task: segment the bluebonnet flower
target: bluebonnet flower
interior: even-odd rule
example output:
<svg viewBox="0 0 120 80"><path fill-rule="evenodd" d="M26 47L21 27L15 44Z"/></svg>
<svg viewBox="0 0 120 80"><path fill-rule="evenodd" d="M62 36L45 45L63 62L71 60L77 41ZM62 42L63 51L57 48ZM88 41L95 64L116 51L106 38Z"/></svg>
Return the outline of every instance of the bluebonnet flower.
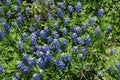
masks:
<svg viewBox="0 0 120 80"><path fill-rule="evenodd" d="M0 6L0 13L4 12L3 11L3 10Z"/></svg>
<svg viewBox="0 0 120 80"><path fill-rule="evenodd" d="M14 80L20 80L20 73L16 73L13 79Z"/></svg>
<svg viewBox="0 0 120 80"><path fill-rule="evenodd" d="M6 3L7 6L9 7L13 4L9 1L11 0L7 0Z"/></svg>
<svg viewBox="0 0 120 80"><path fill-rule="evenodd" d="M50 43L53 41L53 38L50 36L47 37L47 42Z"/></svg>
<svg viewBox="0 0 120 80"><path fill-rule="evenodd" d="M87 29L88 27L88 25L84 23L82 25L82 29L83 31Z"/></svg>
<svg viewBox="0 0 120 80"><path fill-rule="evenodd" d="M81 31L80 27L76 26L73 26L73 30L72 28L73 33L76 33L78 36L81 32Z"/></svg>
<svg viewBox="0 0 120 80"><path fill-rule="evenodd" d="M68 31L67 28L64 27L64 29L63 27L61 31L63 35L67 35Z"/></svg>
<svg viewBox="0 0 120 80"><path fill-rule="evenodd" d="M25 11L26 15L30 15L30 8L28 7L26 7Z"/></svg>
<svg viewBox="0 0 120 80"><path fill-rule="evenodd" d="M40 30L39 29L35 31L36 36L40 36ZM34 32L34 31L33 30L33 32Z"/></svg>
<svg viewBox="0 0 120 80"><path fill-rule="evenodd" d="M108 34L112 32L112 28L110 27L106 27L107 34Z"/></svg>
<svg viewBox="0 0 120 80"><path fill-rule="evenodd" d="M97 14L98 19L99 18L103 17L104 13L105 13L104 9L100 9Z"/></svg>
<svg viewBox="0 0 120 80"><path fill-rule="evenodd" d="M30 49L31 53L35 54L33 53L37 51L37 49L36 45L33 45Z"/></svg>
<svg viewBox="0 0 120 80"><path fill-rule="evenodd" d="M44 59L44 53L41 51L37 50L36 53L35 53L38 58Z"/></svg>
<svg viewBox="0 0 120 80"><path fill-rule="evenodd" d="M82 44L83 42L81 38L79 37L75 40L76 42L74 43L78 44Z"/></svg>
<svg viewBox="0 0 120 80"><path fill-rule="evenodd" d="M42 58L38 58L40 59L37 59L36 63L38 63L36 64L43 68L46 67L46 63Z"/></svg>
<svg viewBox="0 0 120 80"><path fill-rule="evenodd" d="M63 11L61 9L57 9L56 14L57 12L57 16L60 18L63 18L64 16Z"/></svg>
<svg viewBox="0 0 120 80"><path fill-rule="evenodd" d="M31 67L35 66L35 62L34 58L29 58L27 61L27 62L29 66L30 67Z"/></svg>
<svg viewBox="0 0 120 80"><path fill-rule="evenodd" d="M70 19L69 18L65 18L64 23L66 25L68 25L70 21Z"/></svg>
<svg viewBox="0 0 120 80"><path fill-rule="evenodd" d="M64 3L57 3L57 7L61 9L65 9L66 8Z"/></svg>
<svg viewBox="0 0 120 80"><path fill-rule="evenodd" d="M46 28L45 26L44 31L46 34L46 36L48 36L50 32L49 28L47 26Z"/></svg>
<svg viewBox="0 0 120 80"><path fill-rule="evenodd" d="M39 22L41 18L41 16L39 15L34 15L34 18L35 22Z"/></svg>
<svg viewBox="0 0 120 80"><path fill-rule="evenodd" d="M21 61L17 64L17 67L19 70L23 70L24 65L25 66L23 62Z"/></svg>
<svg viewBox="0 0 120 80"><path fill-rule="evenodd" d="M26 74L30 73L30 71L28 67L26 66L24 66L22 71L25 75Z"/></svg>
<svg viewBox="0 0 120 80"><path fill-rule="evenodd" d="M14 10L17 12L20 12L20 7L19 6L15 6Z"/></svg>
<svg viewBox="0 0 120 80"><path fill-rule="evenodd" d="M71 14L74 10L75 9L71 6L68 6L68 10Z"/></svg>
<svg viewBox="0 0 120 80"><path fill-rule="evenodd" d="M65 70L66 66L64 62L61 60L56 60L56 66L57 70Z"/></svg>
<svg viewBox="0 0 120 80"><path fill-rule="evenodd" d="M19 39L18 46L19 51L24 52L25 48L22 41L20 40Z"/></svg>
<svg viewBox="0 0 120 80"><path fill-rule="evenodd" d="M84 55L82 54L78 54L78 57L80 60L84 60Z"/></svg>
<svg viewBox="0 0 120 80"><path fill-rule="evenodd" d="M21 6L22 4L22 0L16 0L17 6Z"/></svg>
<svg viewBox="0 0 120 80"><path fill-rule="evenodd" d="M54 20L54 18L52 14L52 12L48 13L47 14L47 19Z"/></svg>
<svg viewBox="0 0 120 80"><path fill-rule="evenodd" d="M99 26L97 28L96 26L95 33L98 37L99 36L101 35L101 30Z"/></svg>
<svg viewBox="0 0 120 80"><path fill-rule="evenodd" d="M6 14L8 18L12 17L12 14L14 14L10 11L8 11L7 14Z"/></svg>
<svg viewBox="0 0 120 80"><path fill-rule="evenodd" d="M24 54L22 58L24 62L27 62L29 58L29 55L28 54Z"/></svg>
<svg viewBox="0 0 120 80"><path fill-rule="evenodd" d="M10 27L8 23L3 23L3 26L6 33L9 33L10 31Z"/></svg>
<svg viewBox="0 0 120 80"><path fill-rule="evenodd" d="M50 62L51 61L53 57L51 53L49 52L51 51L47 51L45 55L46 60Z"/></svg>
<svg viewBox="0 0 120 80"><path fill-rule="evenodd" d="M34 79L32 80L41 80L41 75L34 73L36 74L33 74L32 78Z"/></svg>
<svg viewBox="0 0 120 80"><path fill-rule="evenodd" d="M4 35L4 32L0 30L0 40L3 39Z"/></svg>
<svg viewBox="0 0 120 80"><path fill-rule="evenodd" d="M69 46L68 45L68 40L64 38L62 40L62 45L65 47Z"/></svg>
<svg viewBox="0 0 120 80"><path fill-rule="evenodd" d="M43 30L41 31L40 32L40 38L42 39L46 39L47 35L45 31Z"/></svg>
<svg viewBox="0 0 120 80"><path fill-rule="evenodd" d="M33 33L35 29L33 26L30 26L29 29L30 33Z"/></svg>
<svg viewBox="0 0 120 80"><path fill-rule="evenodd" d="M90 36L86 36L84 39L84 44L82 45L86 46L90 45L90 44L92 40Z"/></svg>
<svg viewBox="0 0 120 80"><path fill-rule="evenodd" d="M47 51L51 51L50 47L48 45L44 44L42 47L43 52L46 53Z"/></svg>
<svg viewBox="0 0 120 80"><path fill-rule="evenodd" d="M54 31L52 34L52 38L57 39L59 38L59 35L57 31Z"/></svg>
<svg viewBox="0 0 120 80"><path fill-rule="evenodd" d="M72 63L72 57L70 56L64 56L63 55L62 60L66 65L71 65Z"/></svg>
<svg viewBox="0 0 120 80"><path fill-rule="evenodd" d="M73 40L77 39L78 35L75 33L72 34L72 38Z"/></svg>
<svg viewBox="0 0 120 80"><path fill-rule="evenodd" d="M76 12L81 12L82 10L82 4L81 3L77 3L76 6L76 10L75 8Z"/></svg>
<svg viewBox="0 0 120 80"><path fill-rule="evenodd" d="M61 53L62 51L63 50L59 47L54 50L58 53Z"/></svg>
<svg viewBox="0 0 120 80"><path fill-rule="evenodd" d="M0 22L4 21L3 20L3 18L0 18Z"/></svg>
<svg viewBox="0 0 120 80"><path fill-rule="evenodd" d="M77 46L73 46L72 51L74 53L78 53L78 47Z"/></svg>
<svg viewBox="0 0 120 80"><path fill-rule="evenodd" d="M0 74L4 72L4 68L0 65Z"/></svg>
<svg viewBox="0 0 120 80"><path fill-rule="evenodd" d="M37 43L37 37L35 33L33 33L30 35L31 43L34 47Z"/></svg>
<svg viewBox="0 0 120 80"><path fill-rule="evenodd" d="M115 54L115 50L113 49L110 50L110 55L111 55Z"/></svg>
<svg viewBox="0 0 120 80"><path fill-rule="evenodd" d="M23 24L24 18L23 18L19 16L17 20L18 25L21 26Z"/></svg>
<svg viewBox="0 0 120 80"><path fill-rule="evenodd" d="M60 43L58 39L53 39L55 40L52 42L54 50L56 48L60 48Z"/></svg>
<svg viewBox="0 0 120 80"><path fill-rule="evenodd" d="M59 31L60 27L58 23L55 23L54 26L55 30Z"/></svg>
<svg viewBox="0 0 120 80"><path fill-rule="evenodd" d="M81 53L84 55L88 54L87 53L87 51L85 47L82 47L81 49Z"/></svg>
<svg viewBox="0 0 120 80"><path fill-rule="evenodd" d="M91 19L90 17L89 24L92 26L94 26L95 22L96 24L96 19L92 17Z"/></svg>
<svg viewBox="0 0 120 80"><path fill-rule="evenodd" d="M23 41L27 39L28 38L28 34L24 32L23 34L22 32L22 39Z"/></svg>

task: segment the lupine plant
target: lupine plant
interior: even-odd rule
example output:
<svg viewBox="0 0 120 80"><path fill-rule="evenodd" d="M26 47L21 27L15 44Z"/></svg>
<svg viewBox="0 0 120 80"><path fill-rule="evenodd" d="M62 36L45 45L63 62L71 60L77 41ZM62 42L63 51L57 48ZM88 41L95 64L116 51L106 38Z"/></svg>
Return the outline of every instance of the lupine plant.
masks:
<svg viewBox="0 0 120 80"><path fill-rule="evenodd" d="M1 0L0 3L0 79L3 80L119 80L120 78L120 35L119 37L120 31L119 22L120 0L100 0L102 1L96 0Z"/></svg>

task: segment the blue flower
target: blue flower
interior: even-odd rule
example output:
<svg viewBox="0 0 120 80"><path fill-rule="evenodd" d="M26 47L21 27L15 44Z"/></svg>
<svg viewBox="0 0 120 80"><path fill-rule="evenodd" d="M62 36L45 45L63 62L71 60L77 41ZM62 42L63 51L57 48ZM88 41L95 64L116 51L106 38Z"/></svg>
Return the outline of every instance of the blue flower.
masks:
<svg viewBox="0 0 120 80"><path fill-rule="evenodd" d="M32 46L35 46L37 43L37 37L35 33L32 33L30 36Z"/></svg>
<svg viewBox="0 0 120 80"><path fill-rule="evenodd" d="M95 33L98 37L99 36L101 35L101 30L99 26L97 28L96 26Z"/></svg>
<svg viewBox="0 0 120 80"><path fill-rule="evenodd" d="M45 68L46 66L46 62L41 58L37 59L37 63L36 61L37 65L38 65L42 68Z"/></svg>
<svg viewBox="0 0 120 80"><path fill-rule="evenodd" d="M44 45L43 47L42 45L42 49L45 54L47 51L51 51L50 47L48 45Z"/></svg>
<svg viewBox="0 0 120 80"><path fill-rule="evenodd" d="M21 6L22 4L22 0L16 0L17 6Z"/></svg>
<svg viewBox="0 0 120 80"><path fill-rule="evenodd" d="M57 31L54 31L52 34L52 38L54 39L58 39L59 37L59 35Z"/></svg>
<svg viewBox="0 0 120 80"><path fill-rule="evenodd" d="M0 22L3 22L3 18L0 18Z"/></svg>
<svg viewBox="0 0 120 80"><path fill-rule="evenodd" d="M48 13L47 14L47 19L54 20L54 18L52 14L52 12Z"/></svg>
<svg viewBox="0 0 120 80"><path fill-rule="evenodd" d="M82 11L82 7L81 3L77 3L76 6L76 10L75 8L76 12L81 12Z"/></svg>
<svg viewBox="0 0 120 80"><path fill-rule="evenodd" d="M49 28L47 26L46 28L45 26L44 31L46 34L46 36L48 36L50 32Z"/></svg>
<svg viewBox="0 0 120 80"><path fill-rule="evenodd" d="M88 54L87 53L87 51L85 47L82 47L81 49L81 53L84 55Z"/></svg>
<svg viewBox="0 0 120 80"><path fill-rule="evenodd" d="M86 46L90 45L91 41L92 41L90 36L86 36L84 39L84 44L82 45Z"/></svg>
<svg viewBox="0 0 120 80"><path fill-rule="evenodd" d="M54 39L52 43L53 45L54 50L56 48L60 48L60 43L58 39Z"/></svg>
<svg viewBox="0 0 120 80"><path fill-rule="evenodd" d="M30 71L28 67L26 66L24 66L22 71L25 75L26 74L30 73Z"/></svg>
<svg viewBox="0 0 120 80"><path fill-rule="evenodd" d="M4 72L4 68L0 65L0 74Z"/></svg>
<svg viewBox="0 0 120 80"><path fill-rule="evenodd" d="M112 28L110 27L106 27L107 34L108 34L112 32Z"/></svg>
<svg viewBox="0 0 120 80"><path fill-rule="evenodd" d="M69 18L65 18L64 23L66 25L68 25L70 21L70 19Z"/></svg>
<svg viewBox="0 0 120 80"><path fill-rule="evenodd" d="M63 11L61 9L57 9L56 14L57 12L57 16L60 18L63 18L64 16Z"/></svg>
<svg viewBox="0 0 120 80"><path fill-rule="evenodd" d="M74 26L72 30L74 34L75 33L78 35L82 32L80 28L81 27L75 26Z"/></svg>
<svg viewBox="0 0 120 80"><path fill-rule="evenodd" d="M28 54L24 54L22 58L24 62L27 62L29 58L29 55Z"/></svg>
<svg viewBox="0 0 120 80"><path fill-rule="evenodd" d="M22 41L20 40L19 39L18 46L19 51L24 52L25 48Z"/></svg>
<svg viewBox="0 0 120 80"><path fill-rule="evenodd" d="M67 65L71 66L72 64L72 57L70 56L63 56L62 59L63 62Z"/></svg>
<svg viewBox="0 0 120 80"><path fill-rule="evenodd" d="M65 9L66 8L64 3L57 3L57 7L61 9Z"/></svg>
<svg viewBox="0 0 120 80"><path fill-rule="evenodd" d="M98 19L99 18L103 17L104 13L105 13L104 9L100 9L97 14Z"/></svg>
<svg viewBox="0 0 120 80"><path fill-rule="evenodd" d="M20 7L19 6L15 6L14 10L17 12L20 12Z"/></svg>
<svg viewBox="0 0 120 80"><path fill-rule="evenodd" d="M40 32L40 38L42 39L46 39L47 37L47 35L45 31L43 30L41 31Z"/></svg>
<svg viewBox="0 0 120 80"><path fill-rule="evenodd" d="M61 31L63 35L67 35L68 31L67 28L64 27L64 29L63 27Z"/></svg>
<svg viewBox="0 0 120 80"><path fill-rule="evenodd" d="M17 64L17 68L20 70L23 70L24 65L25 66L23 62L22 61Z"/></svg>
<svg viewBox="0 0 120 80"><path fill-rule="evenodd" d="M25 11L26 15L30 15L30 8L28 7L26 7Z"/></svg>
<svg viewBox="0 0 120 80"><path fill-rule="evenodd" d="M111 55L115 54L115 50L113 49L110 50L110 55Z"/></svg>
<svg viewBox="0 0 120 80"><path fill-rule="evenodd" d="M54 50L58 53L61 53L62 51L63 50L59 47Z"/></svg>
<svg viewBox="0 0 120 80"><path fill-rule="evenodd" d="M36 74L33 74L32 78L34 79L32 80L41 80L41 75L34 73Z"/></svg>
<svg viewBox="0 0 120 80"><path fill-rule="evenodd" d="M66 47L68 46L68 42L67 39L63 38L62 40L62 44L65 48Z"/></svg>
<svg viewBox="0 0 120 80"><path fill-rule="evenodd" d="M33 26L33 25L29 27L30 34L31 33L33 33L35 29Z"/></svg>
<svg viewBox="0 0 120 80"><path fill-rule="evenodd" d="M49 52L51 51L47 51L45 55L46 60L49 62L51 61L53 57L51 53Z"/></svg>
<svg viewBox="0 0 120 80"><path fill-rule="evenodd" d="M8 23L3 23L3 26L6 33L9 33L10 31L10 27Z"/></svg>
<svg viewBox="0 0 120 80"><path fill-rule="evenodd" d="M4 32L0 30L0 40L3 39L4 35Z"/></svg>
<svg viewBox="0 0 120 80"><path fill-rule="evenodd" d="M33 53L34 55L34 51L35 53L37 49L36 45L34 46L32 46L30 50L32 54Z"/></svg>
<svg viewBox="0 0 120 80"><path fill-rule="evenodd" d="M35 53L38 58L44 59L44 53L41 51L37 50L36 53Z"/></svg>
<svg viewBox="0 0 120 80"><path fill-rule="evenodd" d="M8 18L12 17L12 14L14 14L10 11L9 10L6 14Z"/></svg>
<svg viewBox="0 0 120 80"><path fill-rule="evenodd" d="M27 61L27 62L29 66L30 67L31 67L35 66L35 62L34 58L29 58Z"/></svg>
<svg viewBox="0 0 120 80"><path fill-rule="evenodd" d="M35 22L39 22L41 18L41 16L39 15L34 15L34 18Z"/></svg>
<svg viewBox="0 0 120 80"><path fill-rule="evenodd" d="M23 41L27 39L28 38L28 34L24 32L23 34L22 32L22 39Z"/></svg>
<svg viewBox="0 0 120 80"><path fill-rule="evenodd" d="M82 44L83 42L81 38L79 37L77 38L75 43L78 44Z"/></svg>
<svg viewBox="0 0 120 80"><path fill-rule="evenodd" d="M13 79L14 80L20 80L20 73L16 73Z"/></svg>
<svg viewBox="0 0 120 80"><path fill-rule="evenodd" d="M23 18L19 16L17 20L18 25L21 26L23 24L24 18Z"/></svg>
<svg viewBox="0 0 120 80"><path fill-rule="evenodd" d="M78 35L75 33L72 34L72 38L73 40L77 39Z"/></svg>
<svg viewBox="0 0 120 80"><path fill-rule="evenodd" d="M87 29L88 27L88 25L84 23L82 25L82 29L83 31Z"/></svg>
<svg viewBox="0 0 120 80"><path fill-rule="evenodd" d="M60 27L58 23L55 23L54 26L55 30L59 31Z"/></svg>
<svg viewBox="0 0 120 80"><path fill-rule="evenodd" d="M89 26L94 26L96 22L95 18L91 17L93 18L90 18L89 24L91 25Z"/></svg>
<svg viewBox="0 0 120 80"><path fill-rule="evenodd" d="M71 14L74 10L75 9L71 6L68 6L68 10Z"/></svg>
<svg viewBox="0 0 120 80"><path fill-rule="evenodd" d="M9 7L13 4L9 1L11 0L7 0L6 3L7 6Z"/></svg>
<svg viewBox="0 0 120 80"><path fill-rule="evenodd" d="M47 42L50 43L54 40L53 39L50 35L48 38L47 36Z"/></svg>
<svg viewBox="0 0 120 80"><path fill-rule="evenodd" d="M113 71L114 67L113 69L113 66L110 66L108 69L108 71L111 71L109 72Z"/></svg>
<svg viewBox="0 0 120 80"><path fill-rule="evenodd" d="M74 53L78 53L78 47L77 46L73 46L72 51Z"/></svg>
<svg viewBox="0 0 120 80"><path fill-rule="evenodd" d="M84 60L84 55L82 54L78 54L78 57L80 60Z"/></svg>
<svg viewBox="0 0 120 80"><path fill-rule="evenodd" d="M56 60L56 66L57 70L65 70L66 66L62 60Z"/></svg>

